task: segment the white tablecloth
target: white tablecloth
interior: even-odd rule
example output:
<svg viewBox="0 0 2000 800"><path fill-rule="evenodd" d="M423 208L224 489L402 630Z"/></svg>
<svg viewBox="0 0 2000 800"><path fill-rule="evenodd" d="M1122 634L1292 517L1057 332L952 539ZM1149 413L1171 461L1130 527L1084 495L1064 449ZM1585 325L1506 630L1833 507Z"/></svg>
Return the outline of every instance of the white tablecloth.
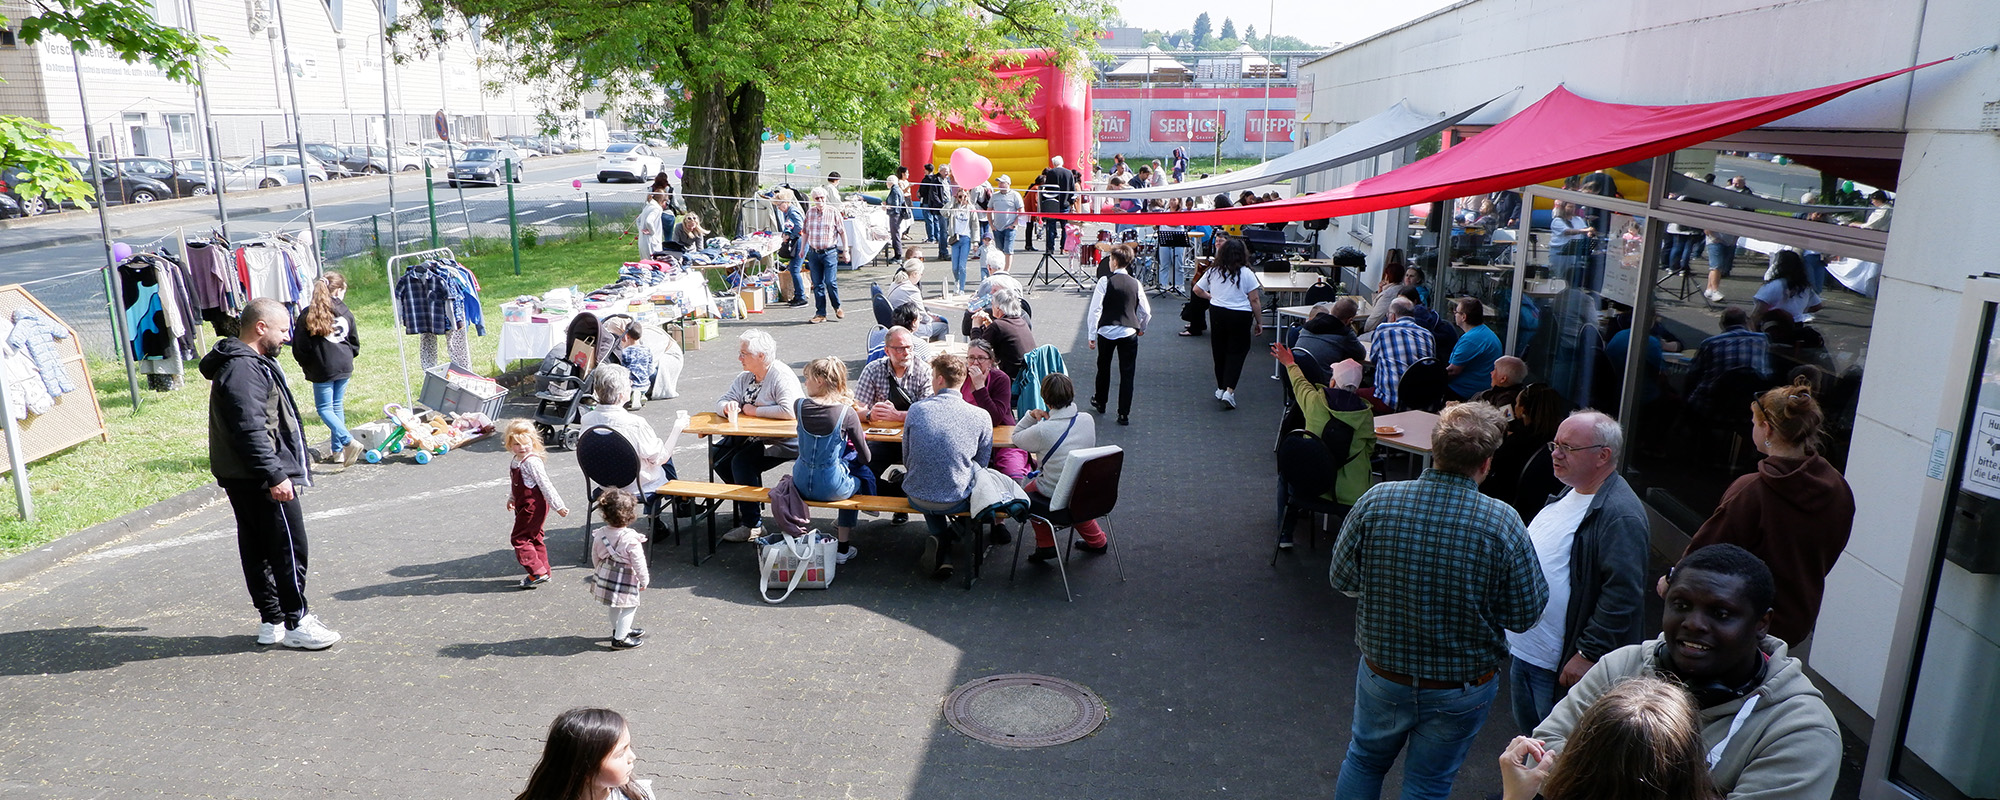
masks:
<svg viewBox="0 0 2000 800"><path fill-rule="evenodd" d="M888 218L886 210L870 206L864 215L846 219L843 223L848 249L849 264L851 268L858 269L875 259L890 242L887 236Z"/></svg>
<svg viewBox="0 0 2000 800"><path fill-rule="evenodd" d="M551 317L548 322L510 322L502 324L495 362L503 369L516 360L542 358L563 341L573 315ZM596 309L585 309L597 313L625 313L631 299L650 298L653 294L680 292L687 298L690 308L682 308L683 313L690 311L707 311L711 316L719 313L705 276L698 270L689 270L673 277L662 283L637 289L624 297L622 302L615 300Z"/></svg>

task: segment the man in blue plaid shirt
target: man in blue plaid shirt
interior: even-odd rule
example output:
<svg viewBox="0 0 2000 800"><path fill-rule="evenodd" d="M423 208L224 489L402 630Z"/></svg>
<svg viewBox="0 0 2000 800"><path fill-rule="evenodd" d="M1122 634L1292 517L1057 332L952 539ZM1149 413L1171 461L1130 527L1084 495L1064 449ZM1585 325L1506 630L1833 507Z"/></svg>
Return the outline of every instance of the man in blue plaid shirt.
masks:
<svg viewBox="0 0 2000 800"><path fill-rule="evenodd" d="M1393 410L1397 407L1400 380L1410 365L1435 355L1435 339L1432 333L1413 318L1414 304L1406 297L1399 297L1390 304L1387 323L1377 326L1371 335L1370 358L1374 365L1374 396Z"/></svg>
<svg viewBox="0 0 2000 800"><path fill-rule="evenodd" d="M1433 467L1414 480L1379 484L1364 494L1349 512L1331 558L1331 586L1357 599L1356 631L1363 657L1358 669L1351 737L1336 787L1336 800L1376 800L1387 771L1407 745L1402 795L1407 798L1445 798L1497 694L1497 674L1510 655L1504 631L1526 632L1539 620L1550 592L1522 519L1509 505L1478 493L1502 438L1505 420L1497 408L1469 402L1445 410L1432 435Z"/></svg>
<svg viewBox="0 0 2000 800"><path fill-rule="evenodd" d="M1754 371L1759 378L1768 378L1771 372L1768 335L1748 329L1748 315L1742 308L1733 306L1724 309L1721 315L1722 332L1703 341L1692 361L1688 379L1693 387L1688 396L1689 405L1699 410L1713 412L1716 399L1712 396L1721 377L1732 370L1745 369ZM1738 398L1721 398L1748 404L1753 398L1746 396Z"/></svg>

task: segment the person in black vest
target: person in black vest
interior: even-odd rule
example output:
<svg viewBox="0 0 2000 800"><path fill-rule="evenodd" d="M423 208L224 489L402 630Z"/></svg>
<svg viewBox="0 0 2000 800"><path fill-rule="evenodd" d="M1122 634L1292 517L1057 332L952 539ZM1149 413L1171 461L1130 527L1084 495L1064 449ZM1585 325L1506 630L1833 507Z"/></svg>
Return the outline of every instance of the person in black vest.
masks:
<svg viewBox="0 0 2000 800"><path fill-rule="evenodd" d="M1062 156L1053 156L1050 160L1051 166L1040 174L1038 198L1041 213L1061 213L1069 210L1077 187L1077 174L1065 167ZM1048 218L1045 222L1045 248L1052 253L1059 252L1063 245L1062 231L1063 221Z"/></svg>
<svg viewBox="0 0 2000 800"><path fill-rule="evenodd" d="M1089 347L1097 352L1097 371L1092 405L1093 413L1104 414L1109 389L1111 360L1115 352L1119 362L1120 382L1118 424L1129 425L1135 374L1138 339L1143 335L1151 315L1150 306L1143 286L1129 273L1135 254L1130 244L1121 244L1111 249L1108 258L1111 274L1096 283L1086 319L1096 327Z"/></svg>
<svg viewBox="0 0 2000 800"><path fill-rule="evenodd" d="M949 255L944 251L945 239L944 222L941 211L945 204L945 197L943 181L934 164L926 163L924 167L925 175L918 185L918 200L925 213L926 229L929 241L936 242L939 248L938 260L945 260Z"/></svg>

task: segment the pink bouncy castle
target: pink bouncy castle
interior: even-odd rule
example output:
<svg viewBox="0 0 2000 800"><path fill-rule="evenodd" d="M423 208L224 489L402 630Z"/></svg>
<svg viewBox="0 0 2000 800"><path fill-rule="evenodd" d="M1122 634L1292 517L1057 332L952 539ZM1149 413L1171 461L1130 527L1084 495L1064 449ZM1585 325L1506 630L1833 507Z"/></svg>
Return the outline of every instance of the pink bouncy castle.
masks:
<svg viewBox="0 0 2000 800"><path fill-rule="evenodd" d="M1052 52L1038 49L1008 52L1026 57L1018 66L995 61L994 73L1004 79L1034 79L1037 87L1025 110L1036 128L994 110L983 119L967 121L955 118L945 120L919 119L902 129L901 164L909 168L912 182L922 178L924 163L947 165L954 150L965 147L993 161L995 183L1001 174L1009 175L1017 191L1026 188L1049 163L1050 156L1062 156L1066 166L1089 178L1092 131L1088 74L1068 75L1052 63Z"/></svg>

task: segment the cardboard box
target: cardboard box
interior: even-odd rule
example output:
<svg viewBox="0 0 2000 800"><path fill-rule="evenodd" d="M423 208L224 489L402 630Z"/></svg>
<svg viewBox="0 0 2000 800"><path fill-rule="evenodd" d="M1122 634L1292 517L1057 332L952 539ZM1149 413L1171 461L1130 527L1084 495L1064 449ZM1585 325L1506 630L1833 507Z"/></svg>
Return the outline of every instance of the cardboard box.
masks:
<svg viewBox="0 0 2000 800"><path fill-rule="evenodd" d="M694 351L699 350L701 338L699 327L693 319L687 319L671 325L670 329L679 343L683 351Z"/></svg>
<svg viewBox="0 0 2000 800"><path fill-rule="evenodd" d="M759 286L744 290L739 292L739 304L742 311L746 313L763 313L766 305L766 295L763 287Z"/></svg>

